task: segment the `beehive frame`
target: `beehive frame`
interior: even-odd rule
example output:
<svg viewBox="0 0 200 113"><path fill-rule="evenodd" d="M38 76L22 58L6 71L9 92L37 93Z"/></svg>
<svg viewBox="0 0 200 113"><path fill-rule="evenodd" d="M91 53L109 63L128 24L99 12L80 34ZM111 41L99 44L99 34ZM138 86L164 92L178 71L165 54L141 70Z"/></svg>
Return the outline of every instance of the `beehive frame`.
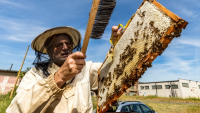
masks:
<svg viewBox="0 0 200 113"><path fill-rule="evenodd" d="M118 41L114 47L113 54L112 58L107 57L99 70L98 83L97 113L102 113L106 112L113 103L115 103L118 98L132 85L143 75L147 68L152 66L151 64L157 56L162 54L174 37L180 37L180 33L182 32L182 28L186 27L188 23L167 9L155 0L144 0L135 14L131 17L131 21L128 26L124 33Z"/></svg>

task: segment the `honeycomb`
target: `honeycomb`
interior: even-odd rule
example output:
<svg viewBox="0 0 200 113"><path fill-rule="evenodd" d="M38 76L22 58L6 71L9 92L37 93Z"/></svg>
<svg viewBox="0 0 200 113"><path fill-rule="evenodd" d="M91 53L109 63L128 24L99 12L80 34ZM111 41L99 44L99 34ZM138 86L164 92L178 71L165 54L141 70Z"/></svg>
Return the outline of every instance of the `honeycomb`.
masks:
<svg viewBox="0 0 200 113"><path fill-rule="evenodd" d="M97 113L105 112L127 89L141 78L141 75L143 75L147 68L151 67L152 62L159 54L160 56L174 37L180 37L180 33L182 32L182 28L186 28L187 22L182 19L171 12L165 8L155 0L144 0L142 4L133 16L132 15L131 21L123 34L120 38L112 51L112 55L107 57L99 70L98 85L97 108Z"/></svg>

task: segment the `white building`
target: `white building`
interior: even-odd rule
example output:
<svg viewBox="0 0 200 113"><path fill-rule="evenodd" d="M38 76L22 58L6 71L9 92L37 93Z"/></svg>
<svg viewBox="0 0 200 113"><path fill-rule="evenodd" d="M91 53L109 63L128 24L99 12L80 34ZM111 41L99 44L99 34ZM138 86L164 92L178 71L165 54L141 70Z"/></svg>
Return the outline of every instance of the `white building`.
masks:
<svg viewBox="0 0 200 113"><path fill-rule="evenodd" d="M142 96L155 95L161 97L174 97L183 98L187 98L191 97L200 98L200 82L196 81L180 79L172 81L149 82L139 82L139 95Z"/></svg>

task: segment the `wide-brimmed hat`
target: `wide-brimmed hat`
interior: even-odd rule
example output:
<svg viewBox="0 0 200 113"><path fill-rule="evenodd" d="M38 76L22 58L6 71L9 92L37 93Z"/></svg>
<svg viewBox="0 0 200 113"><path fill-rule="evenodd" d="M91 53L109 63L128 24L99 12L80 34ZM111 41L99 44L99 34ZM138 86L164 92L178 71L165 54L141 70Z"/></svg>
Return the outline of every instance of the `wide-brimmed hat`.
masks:
<svg viewBox="0 0 200 113"><path fill-rule="evenodd" d="M47 54L46 48L44 48L44 44L47 39L52 36L58 34L65 34L65 33L69 35L70 36L71 36L73 43L73 48L75 48L80 44L81 40L81 36L80 32L76 29L72 27L66 26L60 26L62 27L57 27L49 29L45 31L36 37L32 42L31 46L33 50L41 53Z"/></svg>

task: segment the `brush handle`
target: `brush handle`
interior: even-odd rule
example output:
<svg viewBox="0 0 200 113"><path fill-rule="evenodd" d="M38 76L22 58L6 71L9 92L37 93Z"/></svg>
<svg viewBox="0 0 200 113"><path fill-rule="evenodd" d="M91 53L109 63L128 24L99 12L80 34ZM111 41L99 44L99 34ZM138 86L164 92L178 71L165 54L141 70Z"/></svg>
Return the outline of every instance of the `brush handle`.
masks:
<svg viewBox="0 0 200 113"><path fill-rule="evenodd" d="M91 34L93 26L96 16L97 11L99 6L100 0L93 0L93 2L91 10L89 14L89 18L86 31L85 34L84 40L83 43L81 52L85 54L86 52L89 41Z"/></svg>

